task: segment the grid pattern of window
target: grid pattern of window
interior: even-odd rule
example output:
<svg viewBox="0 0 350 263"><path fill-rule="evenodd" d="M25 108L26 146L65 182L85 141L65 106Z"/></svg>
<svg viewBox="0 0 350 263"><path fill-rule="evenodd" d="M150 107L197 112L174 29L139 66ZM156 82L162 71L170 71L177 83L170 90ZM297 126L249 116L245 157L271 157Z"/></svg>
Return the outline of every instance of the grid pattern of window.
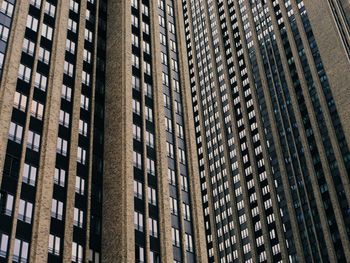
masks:
<svg viewBox="0 0 350 263"><path fill-rule="evenodd" d="M349 246L347 238L339 234L342 230L348 237L349 207L343 185L347 180L349 153L330 88L304 4L302 0L263 1L183 0L183 7L195 123L209 261L231 262L238 258L248 262L280 261L283 255L293 261L299 256L307 261L328 258L330 253L336 253L337 260L344 261L344 248ZM325 228L333 234L331 239L326 237ZM335 212L342 215L338 218L334 216ZM328 218L324 222L319 218ZM287 203L294 203L291 208Z"/></svg>

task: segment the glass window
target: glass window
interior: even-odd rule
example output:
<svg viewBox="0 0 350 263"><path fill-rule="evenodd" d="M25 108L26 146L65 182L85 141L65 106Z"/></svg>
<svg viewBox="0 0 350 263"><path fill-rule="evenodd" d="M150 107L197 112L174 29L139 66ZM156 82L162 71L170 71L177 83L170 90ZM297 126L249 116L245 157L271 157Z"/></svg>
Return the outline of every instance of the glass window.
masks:
<svg viewBox="0 0 350 263"><path fill-rule="evenodd" d="M63 202L59 201L55 199L52 199L51 216L51 217L55 218L59 220L62 220L63 216Z"/></svg>
<svg viewBox="0 0 350 263"><path fill-rule="evenodd" d="M76 176L75 192L81 195L84 195L85 189L85 179L81 178L80 176Z"/></svg>
<svg viewBox="0 0 350 263"><path fill-rule="evenodd" d="M27 100L27 96L25 96L25 95L21 93L16 91L15 93L14 100L14 107L22 111L25 111L26 110Z"/></svg>
<svg viewBox="0 0 350 263"><path fill-rule="evenodd" d="M179 247L180 247L180 236L179 229L173 228L172 226L172 241L174 246Z"/></svg>
<svg viewBox="0 0 350 263"><path fill-rule="evenodd" d="M81 263L83 262L83 247L75 242L73 242L72 245L72 262Z"/></svg>
<svg viewBox="0 0 350 263"><path fill-rule="evenodd" d="M67 140L63 139L59 137L58 136L57 143L57 147L56 152L64 156L67 156L68 148L68 144Z"/></svg>
<svg viewBox="0 0 350 263"><path fill-rule="evenodd" d="M134 223L135 229L141 232L143 232L143 214L140 212L134 211Z"/></svg>
<svg viewBox="0 0 350 263"><path fill-rule="evenodd" d="M65 174L66 174L65 170L59 168L55 168L54 183L63 187L65 186Z"/></svg>
<svg viewBox="0 0 350 263"><path fill-rule="evenodd" d="M33 204L27 201L20 199L18 215L18 219L25 222L30 224L31 223L33 207Z"/></svg>
<svg viewBox="0 0 350 263"><path fill-rule="evenodd" d="M0 235L0 257L6 258L7 257L8 243L8 235L7 235L3 233L1 234Z"/></svg>
<svg viewBox="0 0 350 263"><path fill-rule="evenodd" d="M34 100L32 100L31 112L31 116L32 116L40 120L42 120L44 112L44 105Z"/></svg>
<svg viewBox="0 0 350 263"><path fill-rule="evenodd" d="M53 29L49 26L44 23L42 25L42 31L41 35L49 40L52 40L53 33Z"/></svg>
<svg viewBox="0 0 350 263"><path fill-rule="evenodd" d="M20 144L22 141L23 131L23 127L18 124L12 122L10 123L9 136L8 134L9 139L15 142Z"/></svg>
<svg viewBox="0 0 350 263"><path fill-rule="evenodd" d="M60 237L50 234L49 237L49 243L48 252L51 254L58 256L60 255Z"/></svg>
<svg viewBox="0 0 350 263"><path fill-rule="evenodd" d="M82 164L85 165L86 163L86 150L79 146L78 148L77 157L77 161Z"/></svg>
<svg viewBox="0 0 350 263"><path fill-rule="evenodd" d="M149 231L150 235L154 237L158 237L158 227L157 220L152 218L149 218Z"/></svg>
<svg viewBox="0 0 350 263"><path fill-rule="evenodd" d="M37 173L37 168L33 166L26 163L24 163L23 174L23 178L22 180L23 182L33 186L35 186Z"/></svg>
<svg viewBox="0 0 350 263"><path fill-rule="evenodd" d="M37 72L36 71L35 80L34 86L44 91L46 90L47 84L47 77Z"/></svg>
<svg viewBox="0 0 350 263"><path fill-rule="evenodd" d="M38 20L30 15L29 14L27 18L27 22L26 24L27 28L28 28L36 32L38 27Z"/></svg>
<svg viewBox="0 0 350 263"><path fill-rule="evenodd" d="M60 110L59 120L59 124L63 126L68 128L70 125L70 114L62 110Z"/></svg>
<svg viewBox="0 0 350 263"><path fill-rule="evenodd" d="M19 68L18 77L20 79L28 83L30 82L31 74L31 68L28 67L23 65L24 64L20 64Z"/></svg>
<svg viewBox="0 0 350 263"><path fill-rule="evenodd" d="M13 262L28 262L28 257L29 243L22 240L16 238L14 244L13 258Z"/></svg>
<svg viewBox="0 0 350 263"><path fill-rule="evenodd" d="M156 206L157 204L156 190L153 188L149 186L148 189L148 193L149 203Z"/></svg>
<svg viewBox="0 0 350 263"><path fill-rule="evenodd" d="M81 210L75 207L74 210L74 216L73 225L78 227L81 228L83 227L84 214L83 210Z"/></svg>

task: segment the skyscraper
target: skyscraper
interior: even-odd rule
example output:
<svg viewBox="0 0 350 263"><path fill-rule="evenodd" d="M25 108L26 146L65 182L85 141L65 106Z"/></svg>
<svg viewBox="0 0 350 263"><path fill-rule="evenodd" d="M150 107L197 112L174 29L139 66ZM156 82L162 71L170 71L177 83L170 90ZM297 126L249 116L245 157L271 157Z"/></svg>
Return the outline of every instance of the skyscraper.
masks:
<svg viewBox="0 0 350 263"><path fill-rule="evenodd" d="M144 1L66 0L34 0L29 2L1 1L1 74L1 169L0 261L29 262L144 262L206 262L206 257L201 204L196 167L191 165L196 160L193 127L190 111L191 106L185 83L187 67L181 45L184 33L180 35L182 19L176 15L178 8L173 1L161 2Z"/></svg>
<svg viewBox="0 0 350 263"><path fill-rule="evenodd" d="M350 3L346 0L272 0L124 0L32 0L28 1L0 0L0 262L175 262L346 262L350 257L350 155L349 151L350 133L349 97L350 93Z"/></svg>
<svg viewBox="0 0 350 263"><path fill-rule="evenodd" d="M196 1L183 1L183 6L196 134L209 262L265 262L345 262L349 259L350 215L349 204L350 198L349 176L350 158L348 146L349 140L349 41L349 5L348 1L256 0L245 1L200 0Z"/></svg>

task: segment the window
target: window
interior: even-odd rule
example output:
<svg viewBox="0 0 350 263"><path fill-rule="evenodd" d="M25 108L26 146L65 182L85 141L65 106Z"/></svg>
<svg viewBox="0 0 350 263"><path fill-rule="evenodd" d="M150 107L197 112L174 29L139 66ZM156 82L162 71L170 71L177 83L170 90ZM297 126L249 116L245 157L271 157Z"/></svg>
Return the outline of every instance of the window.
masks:
<svg viewBox="0 0 350 263"><path fill-rule="evenodd" d="M74 207L74 216L73 225L78 227L81 228L83 227L83 222L84 214L83 210L77 209L79 208Z"/></svg>
<svg viewBox="0 0 350 263"><path fill-rule="evenodd" d="M70 0L70 10L74 11L72 12L78 13L79 9L79 4L75 1L74 0Z"/></svg>
<svg viewBox="0 0 350 263"><path fill-rule="evenodd" d="M63 216L63 202L56 200L57 199L52 199L51 216L51 217L55 218L59 220L62 220Z"/></svg>
<svg viewBox="0 0 350 263"><path fill-rule="evenodd" d="M138 20L138 16L137 18L135 15L132 15L132 25L137 28L138 28L138 22L139 24Z"/></svg>
<svg viewBox="0 0 350 263"><path fill-rule="evenodd" d="M146 106L145 107L146 120L149 120L147 121L153 122L153 113L152 109Z"/></svg>
<svg viewBox="0 0 350 263"><path fill-rule="evenodd" d="M136 46L134 47L139 47L139 37L133 34L132 35L132 45Z"/></svg>
<svg viewBox="0 0 350 263"><path fill-rule="evenodd" d="M136 180L134 180L134 196L140 199L144 198L143 197L143 187L142 183Z"/></svg>
<svg viewBox="0 0 350 263"><path fill-rule="evenodd" d="M142 11L145 16L149 16L149 10L148 6L147 6L144 4L142 4Z"/></svg>
<svg viewBox="0 0 350 263"><path fill-rule="evenodd" d="M37 173L37 168L33 166L26 163L24 163L23 174L22 182L23 180L23 182L33 186L35 186Z"/></svg>
<svg viewBox="0 0 350 263"><path fill-rule="evenodd" d="M84 61L88 62L86 63L91 63L91 52L87 51L89 50L84 49L84 52L83 57Z"/></svg>
<svg viewBox="0 0 350 263"><path fill-rule="evenodd" d="M160 42L162 45L166 45L166 36L164 34L160 33Z"/></svg>
<svg viewBox="0 0 350 263"><path fill-rule="evenodd" d="M13 258L13 262L22 262L20 263L28 262L28 257L29 243L22 240L16 238L14 244Z"/></svg>
<svg viewBox="0 0 350 263"><path fill-rule="evenodd" d="M180 238L179 229L173 228L172 226L172 242L174 246L179 247L180 247Z"/></svg>
<svg viewBox="0 0 350 263"><path fill-rule="evenodd" d="M22 52L23 51L28 54L32 56L34 53L35 47L35 43L25 38L24 39L22 48ZM1 24L0 26L0 36L3 36L1 27L3 26Z"/></svg>
<svg viewBox="0 0 350 263"><path fill-rule="evenodd" d="M154 237L158 237L158 227L157 220L152 218L149 218L149 231L150 235Z"/></svg>
<svg viewBox="0 0 350 263"><path fill-rule="evenodd" d="M150 148L154 148L154 137L153 133L152 133L148 131L146 131L146 142L147 146L152 147Z"/></svg>
<svg viewBox="0 0 350 263"><path fill-rule="evenodd" d="M41 6L41 0L31 0L30 3L34 6L38 8L42 7Z"/></svg>
<svg viewBox="0 0 350 263"><path fill-rule="evenodd" d="M143 232L143 214L139 212L135 211L134 212L134 223L135 229L141 232Z"/></svg>
<svg viewBox="0 0 350 263"><path fill-rule="evenodd" d="M68 101L71 101L71 95L72 91L71 88L67 87L66 85L62 85L61 94L61 98L62 98Z"/></svg>
<svg viewBox="0 0 350 263"><path fill-rule="evenodd" d="M45 7L45 13L52 17L56 16L55 15L55 6L52 4L48 2L46 2Z"/></svg>
<svg viewBox="0 0 350 263"><path fill-rule="evenodd" d="M150 54L150 44L148 42L144 41L143 42L143 49L146 54Z"/></svg>
<svg viewBox="0 0 350 263"><path fill-rule="evenodd" d="M149 203L156 206L157 205L156 190L154 188L150 187L148 187L148 191Z"/></svg>
<svg viewBox="0 0 350 263"><path fill-rule="evenodd" d="M144 71L147 75L151 76L151 66L148 62L144 61Z"/></svg>
<svg viewBox="0 0 350 263"><path fill-rule="evenodd" d="M49 237L49 243L48 252L51 254L55 254L53 255L59 256L60 254L60 237L50 234Z"/></svg>
<svg viewBox="0 0 350 263"><path fill-rule="evenodd" d="M50 52L44 48L42 47L40 47L39 50L39 58L38 56L39 61L40 61L46 64L49 64L50 60Z"/></svg>
<svg viewBox="0 0 350 263"><path fill-rule="evenodd" d="M87 29L85 29L85 40L89 41L87 42L92 42L93 38L93 35L91 31Z"/></svg>
<svg viewBox="0 0 350 263"><path fill-rule="evenodd" d="M74 66L74 65L66 61L64 63L64 73L71 77L73 76Z"/></svg>
<svg viewBox="0 0 350 263"><path fill-rule="evenodd" d="M4 214L8 216L10 216L12 215L13 205L14 197L10 194L5 192L1 192L0 195L0 202L3 209Z"/></svg>
<svg viewBox="0 0 350 263"><path fill-rule="evenodd" d="M46 90L47 84L47 77L37 72L36 73L35 77L35 81L34 85L35 87L40 89L44 91Z"/></svg>
<svg viewBox="0 0 350 263"><path fill-rule="evenodd" d="M150 84L146 83L144 83L144 90L145 96L149 96L147 97L152 98L153 94L152 87Z"/></svg>
<svg viewBox="0 0 350 263"><path fill-rule="evenodd" d="M134 151L133 154L133 161L134 167L141 169L142 169L142 161L141 154L137 152Z"/></svg>
<svg viewBox="0 0 350 263"><path fill-rule="evenodd" d="M166 86L169 86L169 78L168 74L167 74L163 72L162 73L162 84Z"/></svg>
<svg viewBox="0 0 350 263"><path fill-rule="evenodd" d="M85 189L85 179L81 178L80 176L76 176L75 192L81 195L84 195Z"/></svg>
<svg viewBox="0 0 350 263"><path fill-rule="evenodd" d="M145 34L149 34L150 28L148 24L143 21L142 22L142 29Z"/></svg>
<svg viewBox="0 0 350 263"><path fill-rule="evenodd" d="M141 141L141 128L135 124L133 124L133 138L136 140Z"/></svg>
<svg viewBox="0 0 350 263"><path fill-rule="evenodd" d="M73 41L69 39L67 39L66 42L66 51L71 52L69 53L75 54L75 46L76 46L74 41Z"/></svg>
<svg viewBox="0 0 350 263"><path fill-rule="evenodd" d="M7 257L8 243L8 239L9 241L8 235L7 235L3 233L1 234L0 235L0 257L6 258Z"/></svg>
<svg viewBox="0 0 350 263"><path fill-rule="evenodd" d="M86 150L79 146L78 148L77 155L77 162L78 162L84 165L86 164Z"/></svg>
<svg viewBox="0 0 350 263"><path fill-rule="evenodd" d="M70 125L70 114L62 110L60 110L59 120L59 124L63 126L68 128Z"/></svg>
<svg viewBox="0 0 350 263"><path fill-rule="evenodd" d="M27 201L20 199L19 206L18 215L18 219L22 221L30 224L31 223L33 207L33 204Z"/></svg>
<svg viewBox="0 0 350 263"><path fill-rule="evenodd" d="M133 112L139 115L140 115L140 102L134 99L133 100Z"/></svg>
<svg viewBox="0 0 350 263"><path fill-rule="evenodd" d="M88 111L89 109L89 98L86 96L82 94L81 97L81 108L82 108Z"/></svg>
<svg viewBox="0 0 350 263"><path fill-rule="evenodd" d="M83 70L82 73L82 83L88 86L90 85L90 74Z"/></svg>
<svg viewBox="0 0 350 263"><path fill-rule="evenodd" d="M167 153L168 157L173 158L174 158L174 153L173 144L172 144L168 142L167 143Z"/></svg>
<svg viewBox="0 0 350 263"><path fill-rule="evenodd" d="M131 0L131 1L132 8L133 6L136 10L138 7L138 0Z"/></svg>
<svg viewBox="0 0 350 263"><path fill-rule="evenodd" d="M182 190L187 192L188 190L188 181L186 176L182 175L181 176L181 188Z"/></svg>
<svg viewBox="0 0 350 263"><path fill-rule="evenodd" d="M22 141L23 131L23 127L18 124L11 122L10 125L9 134L8 138L13 141L20 144Z"/></svg>
<svg viewBox="0 0 350 263"><path fill-rule="evenodd" d="M88 132L88 126L87 122L83 121L84 120L79 120L79 134L84 135L82 136L87 136Z"/></svg>
<svg viewBox="0 0 350 263"><path fill-rule="evenodd" d="M73 242L72 245L72 262L81 263L83 262L83 247L75 242Z"/></svg>
<svg viewBox="0 0 350 263"><path fill-rule="evenodd" d="M132 54L132 64L134 67L139 68L139 57L136 55Z"/></svg>
<svg viewBox="0 0 350 263"><path fill-rule="evenodd" d="M192 220L191 219L190 212L190 206L187 204L183 203L183 211L184 219L188 221Z"/></svg>
<svg viewBox="0 0 350 263"><path fill-rule="evenodd" d="M34 100L32 101L31 112L31 116L32 116L40 120L42 120L43 116L44 109L44 105Z"/></svg>
<svg viewBox="0 0 350 263"><path fill-rule="evenodd" d="M61 139L63 138L58 137L57 142L57 146L56 151L59 155L60 154L64 156L67 156L68 147L68 143L67 140Z"/></svg>
<svg viewBox="0 0 350 263"><path fill-rule="evenodd" d="M134 263L144 263L144 248L138 245L136 245L135 253L136 255L136 262Z"/></svg>
<svg viewBox="0 0 350 263"><path fill-rule="evenodd" d="M132 88L136 90L140 90L140 79L138 77L132 76Z"/></svg>
<svg viewBox="0 0 350 263"><path fill-rule="evenodd" d="M27 18L27 22L26 24L27 28L28 28L36 32L38 27L38 20L30 15L29 14Z"/></svg>
<svg viewBox="0 0 350 263"><path fill-rule="evenodd" d="M168 179L170 184L175 186L176 185L175 172L175 171L169 168L168 169Z"/></svg>
<svg viewBox="0 0 350 263"><path fill-rule="evenodd" d="M184 137L184 135L183 126L182 126L178 124L176 124L177 131L178 137L183 139Z"/></svg>
<svg viewBox="0 0 350 263"><path fill-rule="evenodd" d="M23 65L24 64L20 64L19 68L18 77L20 79L28 83L30 82L31 74L31 68L28 67Z"/></svg>
<svg viewBox="0 0 350 263"><path fill-rule="evenodd" d="M5 0L2 2L1 11L2 13L9 17L12 17L14 8L14 5Z"/></svg>
<svg viewBox="0 0 350 263"><path fill-rule="evenodd" d="M41 35L49 40L52 40L53 30L52 28L44 23L42 25L42 31Z"/></svg>
<svg viewBox="0 0 350 263"><path fill-rule="evenodd" d="M147 157L147 172L152 175L155 175L155 165L154 160L151 159Z"/></svg>
<svg viewBox="0 0 350 263"><path fill-rule="evenodd" d="M184 150L183 150L179 148L178 147L178 151L180 162L184 164L186 163L186 159Z"/></svg>
<svg viewBox="0 0 350 263"><path fill-rule="evenodd" d="M177 199L176 199L172 197L170 197L170 205L171 213L175 215L179 214L178 213L178 210Z"/></svg>
<svg viewBox="0 0 350 263"><path fill-rule="evenodd" d="M193 252L193 246L192 235L185 233L185 234L186 250L190 252Z"/></svg>
<svg viewBox="0 0 350 263"><path fill-rule="evenodd" d="M74 33L76 33L77 27L77 23L71 19L69 17L68 22L68 29Z"/></svg>
<svg viewBox="0 0 350 263"><path fill-rule="evenodd" d="M63 187L65 186L65 174L66 174L65 170L59 168L55 168L54 183Z"/></svg>

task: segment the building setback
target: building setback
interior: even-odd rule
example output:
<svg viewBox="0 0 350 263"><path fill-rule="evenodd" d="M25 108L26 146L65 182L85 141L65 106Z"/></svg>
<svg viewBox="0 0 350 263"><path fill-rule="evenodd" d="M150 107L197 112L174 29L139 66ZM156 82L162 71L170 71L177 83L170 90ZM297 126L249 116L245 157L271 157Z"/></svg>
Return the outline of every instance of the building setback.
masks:
<svg viewBox="0 0 350 263"><path fill-rule="evenodd" d="M139 263L250 262L347 262L350 257L350 155L349 151L350 133L350 3L345 0L90 0L0 0L0 262L135 262Z"/></svg>

